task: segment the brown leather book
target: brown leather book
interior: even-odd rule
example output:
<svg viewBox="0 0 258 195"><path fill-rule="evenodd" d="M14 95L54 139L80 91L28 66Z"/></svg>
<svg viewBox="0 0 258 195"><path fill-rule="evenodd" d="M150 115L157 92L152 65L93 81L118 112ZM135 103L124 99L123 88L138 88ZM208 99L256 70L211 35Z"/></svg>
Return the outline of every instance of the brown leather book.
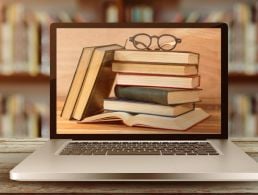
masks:
<svg viewBox="0 0 258 195"><path fill-rule="evenodd" d="M112 63L114 56L114 51L118 49L122 49L123 47L119 45L114 44L106 46L100 47L95 48L89 65L88 70L83 82L73 113L72 117L75 119L80 120L84 118L98 113L103 111L103 103L105 98L107 98L113 85L114 80L115 78L115 74L112 70Z"/></svg>

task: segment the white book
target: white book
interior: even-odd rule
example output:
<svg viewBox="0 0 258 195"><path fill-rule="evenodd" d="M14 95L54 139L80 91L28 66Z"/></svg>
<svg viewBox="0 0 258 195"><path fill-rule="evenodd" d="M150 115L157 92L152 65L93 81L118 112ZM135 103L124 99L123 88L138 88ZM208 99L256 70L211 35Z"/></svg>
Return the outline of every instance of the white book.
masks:
<svg viewBox="0 0 258 195"><path fill-rule="evenodd" d="M208 118L210 115L200 108L195 108L194 110L187 113L174 118L170 117L166 117L153 115L144 114L132 115L126 112L109 112L96 115L85 118L81 121L77 122L80 123L101 123L111 121L122 121L125 125L130 126L136 126L154 128L173 130L177 130L181 131L186 130L200 122Z"/></svg>

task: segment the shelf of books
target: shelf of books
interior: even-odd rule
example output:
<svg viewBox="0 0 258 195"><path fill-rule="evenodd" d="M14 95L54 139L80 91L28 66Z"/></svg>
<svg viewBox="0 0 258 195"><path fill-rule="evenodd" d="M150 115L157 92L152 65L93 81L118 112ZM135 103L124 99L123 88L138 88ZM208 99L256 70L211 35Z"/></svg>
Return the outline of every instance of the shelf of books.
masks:
<svg viewBox="0 0 258 195"><path fill-rule="evenodd" d="M8 138L12 137L19 138L24 138L49 137L49 110L47 106L36 102L31 101L22 94L18 93L8 94L0 94L0 137L6 137Z"/></svg>
<svg viewBox="0 0 258 195"><path fill-rule="evenodd" d="M230 134L235 136L236 137L257 137L258 135L258 92L251 94L246 94L238 93L233 95L235 96L230 96L229 99L229 116L230 120L228 125Z"/></svg>
<svg viewBox="0 0 258 195"><path fill-rule="evenodd" d="M48 85L50 68L49 55L50 40L49 35L49 28L51 23L56 22L170 22L177 23L186 22L190 23L201 22L226 22L229 26L229 84L237 85L241 84L254 85L258 80L258 51L257 47L258 43L258 2L253 0L246 1L242 0L236 2L230 0L226 2L221 0L202 1L198 0L198 3L182 0L173 1L165 0L156 1L140 0L102 0L98 1L90 0L89 1L81 0L72 1L74 6L70 6L71 3L65 3L61 9L59 4L49 0L44 2L36 2L28 0L14 1L9 1L5 0L0 2L0 83L9 84L10 87L26 83L41 84ZM252 95L258 93L255 87ZM5 97L6 94L2 94L0 89L0 94ZM38 104L35 101L30 103ZM245 89L240 87L240 91ZM44 105L47 109L49 105ZM233 120L237 120L232 118L231 125Z"/></svg>

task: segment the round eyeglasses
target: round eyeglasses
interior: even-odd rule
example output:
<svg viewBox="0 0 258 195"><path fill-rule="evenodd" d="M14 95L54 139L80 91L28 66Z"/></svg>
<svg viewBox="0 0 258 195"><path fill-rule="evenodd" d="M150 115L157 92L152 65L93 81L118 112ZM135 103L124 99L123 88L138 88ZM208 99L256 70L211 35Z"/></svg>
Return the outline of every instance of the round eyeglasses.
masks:
<svg viewBox="0 0 258 195"><path fill-rule="evenodd" d="M182 40L178 38L173 35L169 34L163 34L159 36L154 35L152 36L149 35L145 33L140 33L128 38L130 42L131 41L136 49L143 50L153 50L149 47L152 45L152 39L155 38L157 39L157 45L159 49L165 51L169 51L173 50L176 46L177 44L182 42Z"/></svg>

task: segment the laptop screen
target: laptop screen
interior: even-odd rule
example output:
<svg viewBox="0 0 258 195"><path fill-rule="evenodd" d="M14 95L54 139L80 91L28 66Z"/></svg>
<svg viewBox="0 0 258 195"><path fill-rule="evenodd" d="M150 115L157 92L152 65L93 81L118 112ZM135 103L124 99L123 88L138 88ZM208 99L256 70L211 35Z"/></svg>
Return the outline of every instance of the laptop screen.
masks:
<svg viewBox="0 0 258 195"><path fill-rule="evenodd" d="M55 30L56 36L56 129L56 134L188 134L221 134L221 63L222 35L221 28L192 28L188 27L172 28L124 28L66 28L60 27Z"/></svg>

